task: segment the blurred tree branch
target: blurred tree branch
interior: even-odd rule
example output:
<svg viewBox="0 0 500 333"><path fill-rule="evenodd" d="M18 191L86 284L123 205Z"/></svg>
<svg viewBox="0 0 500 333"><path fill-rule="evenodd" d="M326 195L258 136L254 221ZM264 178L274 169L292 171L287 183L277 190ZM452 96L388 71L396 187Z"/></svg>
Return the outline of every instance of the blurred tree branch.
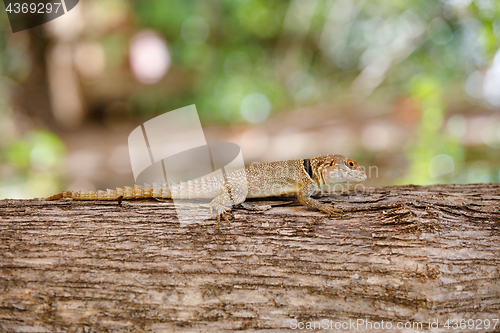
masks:
<svg viewBox="0 0 500 333"><path fill-rule="evenodd" d="M30 130L34 127L47 127L52 130L56 130L56 126L51 108L49 93L49 89L47 67L47 51L49 40L43 31L43 27L36 27L23 32L29 35L29 42L28 55L31 69L27 78L21 82L19 86L14 86L14 90L12 96L12 101L16 111L22 112L32 120L34 124L21 124L28 118L23 118L18 124L21 128L29 126L23 130Z"/></svg>

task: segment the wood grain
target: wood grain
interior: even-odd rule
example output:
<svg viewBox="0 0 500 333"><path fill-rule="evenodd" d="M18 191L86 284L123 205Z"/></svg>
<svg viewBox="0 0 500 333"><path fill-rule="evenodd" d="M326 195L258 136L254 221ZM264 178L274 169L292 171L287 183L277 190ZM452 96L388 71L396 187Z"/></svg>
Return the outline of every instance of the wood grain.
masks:
<svg viewBox="0 0 500 333"><path fill-rule="evenodd" d="M363 192L345 191L317 195L322 202L334 202L336 207L344 210L343 218L328 218L323 213L303 207L291 196L249 201L250 206L268 206L263 210L236 208L231 226L223 225L218 230L216 221L208 220L198 224L180 225L172 202L150 200L115 202L86 202L67 200L46 201L42 200L0 200L0 330L8 332L55 332L131 331L202 332L238 330L283 332L292 331L291 320L304 323L325 320L336 322L363 320L372 322L410 323L421 322L425 332L430 321L439 320L440 327L449 319L500 319L500 184L477 184L420 187L414 186L370 188ZM491 332L500 330L500 323L494 328L469 331ZM362 325L356 332L374 331Z"/></svg>

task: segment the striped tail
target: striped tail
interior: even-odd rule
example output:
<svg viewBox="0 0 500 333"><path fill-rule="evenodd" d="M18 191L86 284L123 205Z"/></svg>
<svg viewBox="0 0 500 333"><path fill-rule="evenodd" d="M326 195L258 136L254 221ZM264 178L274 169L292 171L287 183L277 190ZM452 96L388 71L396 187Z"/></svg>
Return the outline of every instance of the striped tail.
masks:
<svg viewBox="0 0 500 333"><path fill-rule="evenodd" d="M124 199L159 198L171 198L171 194L170 189L167 183L162 182L162 183L145 184L142 186L138 185L134 185L134 187L125 186L125 188L116 188L115 190L107 189L106 191L102 190L95 191L63 191L63 192L49 197L45 199L47 201L56 200L64 198L70 198L76 200L116 200L120 197Z"/></svg>

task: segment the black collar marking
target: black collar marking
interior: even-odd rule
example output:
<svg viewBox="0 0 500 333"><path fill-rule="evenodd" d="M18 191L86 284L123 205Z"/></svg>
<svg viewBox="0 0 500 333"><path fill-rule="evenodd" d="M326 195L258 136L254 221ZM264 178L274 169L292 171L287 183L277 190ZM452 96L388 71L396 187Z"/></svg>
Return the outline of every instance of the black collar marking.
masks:
<svg viewBox="0 0 500 333"><path fill-rule="evenodd" d="M304 159L303 165L306 172L310 177L313 181L314 179L314 175L311 166L310 160L308 159Z"/></svg>

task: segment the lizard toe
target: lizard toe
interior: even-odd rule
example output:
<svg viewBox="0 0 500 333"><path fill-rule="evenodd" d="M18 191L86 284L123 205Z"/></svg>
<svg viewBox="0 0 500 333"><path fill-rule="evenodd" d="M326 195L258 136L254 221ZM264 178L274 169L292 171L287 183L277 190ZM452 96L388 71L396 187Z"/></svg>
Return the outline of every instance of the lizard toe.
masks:
<svg viewBox="0 0 500 333"><path fill-rule="evenodd" d="M229 226L230 224L230 219L229 221L228 217L231 218L232 218L232 214L229 212L225 212L220 215L220 217L221 215L228 224Z"/></svg>
<svg viewBox="0 0 500 333"><path fill-rule="evenodd" d="M220 228L220 218L222 217L228 224L229 226L230 222L229 218L233 218L233 217L229 208L222 205L211 204L210 207L210 216L212 219L214 210L215 211L216 216L219 228Z"/></svg>
<svg viewBox="0 0 500 333"><path fill-rule="evenodd" d="M332 215L336 215L337 216L342 217L343 213L343 211L339 209L337 209L330 205L329 205L326 204L321 207L320 206L320 210L326 213L331 217Z"/></svg>

